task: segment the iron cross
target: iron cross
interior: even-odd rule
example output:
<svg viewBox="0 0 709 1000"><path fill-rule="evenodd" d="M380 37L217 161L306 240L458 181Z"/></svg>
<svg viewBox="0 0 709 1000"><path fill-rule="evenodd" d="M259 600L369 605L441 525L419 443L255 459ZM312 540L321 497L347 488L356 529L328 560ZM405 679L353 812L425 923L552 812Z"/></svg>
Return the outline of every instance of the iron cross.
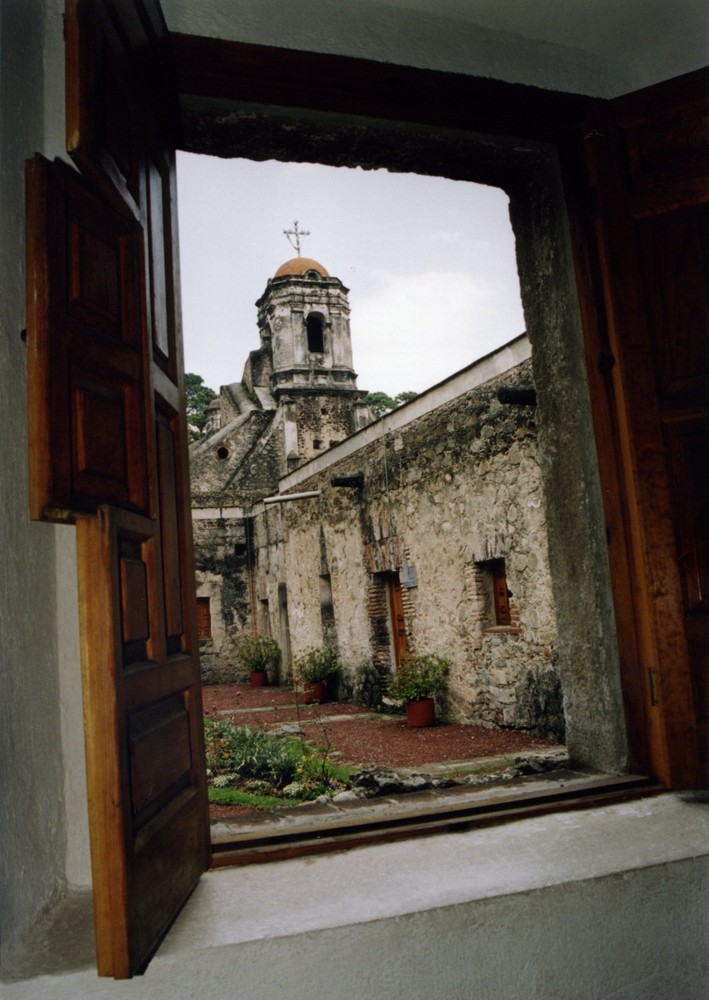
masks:
<svg viewBox="0 0 709 1000"><path fill-rule="evenodd" d="M298 256L301 257L301 242L303 237L310 235L309 231L299 229L299 221L295 219L292 230L284 230L283 232L296 251Z"/></svg>

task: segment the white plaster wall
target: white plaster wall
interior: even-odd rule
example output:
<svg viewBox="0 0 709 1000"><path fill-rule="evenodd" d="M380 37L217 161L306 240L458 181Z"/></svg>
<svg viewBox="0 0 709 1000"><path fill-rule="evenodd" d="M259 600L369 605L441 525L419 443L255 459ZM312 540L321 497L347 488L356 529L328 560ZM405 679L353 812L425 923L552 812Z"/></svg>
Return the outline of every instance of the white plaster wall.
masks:
<svg viewBox="0 0 709 1000"><path fill-rule="evenodd" d="M74 527L56 528L56 575L57 631L62 762L64 773L64 809L66 828L66 863L65 874L68 886L87 887L91 885L86 778L83 733L83 708L81 696L81 663L78 620L78 594L76 584L76 552Z"/></svg>
<svg viewBox="0 0 709 1000"><path fill-rule="evenodd" d="M0 689L3 723L0 727L0 832L2 875L0 934L4 950L31 922L37 911L62 894L67 881L84 885L88 879L80 692L77 683L76 577L73 550L73 529L30 523L28 515L25 348L19 337L24 324L24 161L39 150L51 158L63 149L63 81L62 4L57 0L3 0L0 16L2 117L0 121L0 358L0 425L4 429L0 443L0 631L1 640Z"/></svg>
<svg viewBox="0 0 709 1000"><path fill-rule="evenodd" d="M675 796L520 821L498 828L481 829L250 868L215 871L205 876L143 977L127 982L100 981L91 967L35 981L4 984L3 1000L232 1000L565 1000L705 1000L709 949L706 896L709 885L709 815L705 805Z"/></svg>
<svg viewBox="0 0 709 1000"><path fill-rule="evenodd" d="M544 4L520 0L384 0L291 0L287 5L280 0L162 0L169 30L294 49L359 57L431 69L459 72L546 88L610 97L701 67L706 62L707 12L697 0L592 0L553 0Z"/></svg>

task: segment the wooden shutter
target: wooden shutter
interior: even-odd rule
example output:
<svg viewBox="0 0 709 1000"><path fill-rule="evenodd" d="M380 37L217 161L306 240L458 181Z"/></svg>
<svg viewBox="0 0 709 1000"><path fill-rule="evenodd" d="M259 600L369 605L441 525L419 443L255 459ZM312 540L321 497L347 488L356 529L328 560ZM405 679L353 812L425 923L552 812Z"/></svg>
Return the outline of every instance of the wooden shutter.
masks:
<svg viewBox="0 0 709 1000"><path fill-rule="evenodd" d="M398 573L386 574L387 587L389 597L392 638L395 661L397 668L406 656L409 651L401 585Z"/></svg>
<svg viewBox="0 0 709 1000"><path fill-rule="evenodd" d="M178 317L174 157L175 91L170 79L167 34L157 0L72 0L67 5L67 147L92 187L64 165L37 160L28 167L28 322L30 425L40 440L31 453L34 516L76 520L89 808L98 973L122 979L142 970L209 861L210 850L192 554L184 385Z"/></svg>
<svg viewBox="0 0 709 1000"><path fill-rule="evenodd" d="M506 578L505 562L502 558L491 562L490 566L493 590L493 598L495 617L495 625L500 626L509 626L511 622L509 595Z"/></svg>
<svg viewBox="0 0 709 1000"><path fill-rule="evenodd" d="M199 641L206 641L212 638L210 599L209 597L197 597L197 632Z"/></svg>
<svg viewBox="0 0 709 1000"><path fill-rule="evenodd" d="M143 328L142 234L139 224L129 214L119 212L91 192L74 171L59 162L52 164L38 156L27 163L27 277L28 367L31 515L37 519L64 520L77 511L93 510L99 502L112 502L148 512L146 379Z"/></svg>
<svg viewBox="0 0 709 1000"><path fill-rule="evenodd" d="M611 513L612 534L626 534L629 573L625 583L615 580L619 620L623 625L629 588L634 595L636 653L625 650L624 673L635 673L626 688L641 692L641 701L629 728L637 748L639 732L645 734L647 744L636 753L655 775L678 787L709 781L709 574L706 526L709 498L706 458L709 447L709 321L707 211L709 192L707 137L708 73L700 72L610 102L584 131L590 179L596 195L596 237L607 319L607 345L602 363L612 395L627 519L625 526Z"/></svg>

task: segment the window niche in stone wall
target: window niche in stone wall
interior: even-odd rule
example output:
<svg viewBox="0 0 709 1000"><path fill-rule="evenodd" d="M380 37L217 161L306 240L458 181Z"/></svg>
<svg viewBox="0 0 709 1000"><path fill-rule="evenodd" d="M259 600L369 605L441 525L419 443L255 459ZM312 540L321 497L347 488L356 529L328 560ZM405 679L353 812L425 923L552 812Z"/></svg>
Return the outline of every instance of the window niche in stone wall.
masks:
<svg viewBox="0 0 709 1000"><path fill-rule="evenodd" d="M310 354L320 354L324 353L324 328L322 316L314 313L310 313L307 318L306 323L308 350Z"/></svg>
<svg viewBox="0 0 709 1000"><path fill-rule="evenodd" d="M320 576L320 606L323 640L325 645L335 645L337 641L337 636L333 597L331 578L330 574L324 574Z"/></svg>
<svg viewBox="0 0 709 1000"><path fill-rule="evenodd" d="M197 634L199 643L212 640L212 631L210 601L210 597L197 597Z"/></svg>
<svg viewBox="0 0 709 1000"><path fill-rule="evenodd" d="M508 586L505 562L505 558L497 558L476 563L478 598L481 605L481 622L485 633L503 631L509 634L518 634L520 630L520 621L519 610L514 602L513 595Z"/></svg>

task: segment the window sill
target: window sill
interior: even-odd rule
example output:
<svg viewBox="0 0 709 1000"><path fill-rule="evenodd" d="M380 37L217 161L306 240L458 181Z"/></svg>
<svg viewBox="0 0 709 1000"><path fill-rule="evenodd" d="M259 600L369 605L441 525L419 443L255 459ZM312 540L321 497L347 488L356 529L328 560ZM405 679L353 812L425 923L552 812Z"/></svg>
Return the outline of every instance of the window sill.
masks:
<svg viewBox="0 0 709 1000"><path fill-rule="evenodd" d="M695 912L702 913L701 868L709 863L709 809L698 807L700 794L668 794L576 812L561 812L491 827L462 830L432 839L413 840L250 868L213 870L205 874L144 974L124 989L137 999L158 996L218 995L236 981L243 996L279 996L292 989L295 966L313 997L332 996L333 976L359 975L383 940L393 942L385 960L373 963L372 977L361 980L360 997L381 997L382 976L404 976L412 959L404 944L414 932L414 949L435 938L426 960L439 959L429 978L431 985L441 974L466 978L471 969L458 968L464 941L484 958L488 951L507 954L542 922L550 936L559 919L579 919L598 898L601 879L608 885L599 913L625 921L630 907L640 912L656 892L662 909L688 907L687 887L696 887ZM5 969L3 995L8 1000L27 1000L40 994L67 1000L112 996L124 988L109 980L99 980L87 953L91 946L90 895L84 892L64 920L34 930L24 963ZM682 862L692 865L674 889L666 866ZM621 955L623 974L628 975L629 955ZM545 903L529 893L551 893ZM40 991L30 980L45 976ZM681 927L676 940L688 940ZM79 950L73 937L86 943ZM471 946L470 928L477 930ZM506 943L500 952L500 934Z"/></svg>
<svg viewBox="0 0 709 1000"><path fill-rule="evenodd" d="M482 786L462 786L349 802L285 812L278 818L249 825L222 821L214 823L212 840L213 858L212 867L239 866L291 859L485 826L497 825L550 813L582 809L657 794L663 788L640 776L591 776L561 769L534 776Z"/></svg>
<svg viewBox="0 0 709 1000"><path fill-rule="evenodd" d="M494 626L484 629L483 635L521 635L522 631L521 627L515 626Z"/></svg>
<svg viewBox="0 0 709 1000"><path fill-rule="evenodd" d="M354 852L342 852L248 868L212 870L205 875L157 954L155 962L194 950L360 924L375 920L395 919L410 914L601 877L706 854L709 841L709 810L697 808L690 795L666 794L584 811L564 811L491 827L482 827L425 838L370 846Z"/></svg>

